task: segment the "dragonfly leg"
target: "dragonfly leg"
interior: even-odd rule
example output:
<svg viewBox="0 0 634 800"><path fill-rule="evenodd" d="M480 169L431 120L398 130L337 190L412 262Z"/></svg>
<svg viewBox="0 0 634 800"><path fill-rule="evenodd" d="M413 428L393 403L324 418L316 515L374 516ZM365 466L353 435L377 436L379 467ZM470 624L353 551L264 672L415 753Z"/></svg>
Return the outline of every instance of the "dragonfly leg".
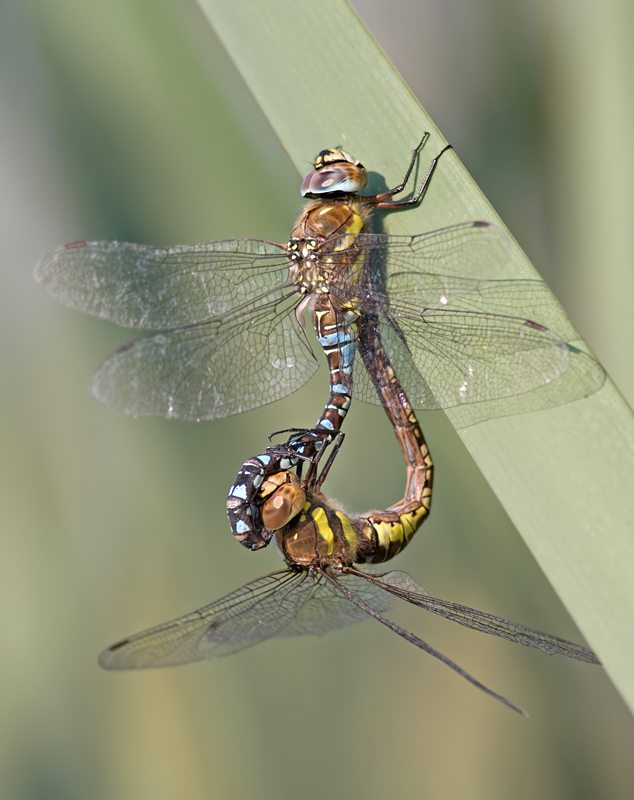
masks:
<svg viewBox="0 0 634 800"><path fill-rule="evenodd" d="M430 136L430 132L425 132L421 140L415 149L413 150L411 159L405 175L401 183L397 186L383 193L377 195L370 199L373 202L381 202L403 191L408 182L415 164L418 155L425 145Z"/></svg>
<svg viewBox="0 0 634 800"><path fill-rule="evenodd" d="M377 208L391 209L418 204L423 199L439 161L442 155L446 152L453 149L451 145L446 145L433 160L425 178L414 197L406 199L393 201L389 200L382 200L383 195L377 195L378 203L376 198L370 202L375 204Z"/></svg>
<svg viewBox="0 0 634 800"><path fill-rule="evenodd" d="M325 464L318 478L315 478L314 486L314 490L319 492L340 449L346 434L339 432L335 438L333 443L333 447ZM310 468L315 467L316 472L316 461L313 461Z"/></svg>

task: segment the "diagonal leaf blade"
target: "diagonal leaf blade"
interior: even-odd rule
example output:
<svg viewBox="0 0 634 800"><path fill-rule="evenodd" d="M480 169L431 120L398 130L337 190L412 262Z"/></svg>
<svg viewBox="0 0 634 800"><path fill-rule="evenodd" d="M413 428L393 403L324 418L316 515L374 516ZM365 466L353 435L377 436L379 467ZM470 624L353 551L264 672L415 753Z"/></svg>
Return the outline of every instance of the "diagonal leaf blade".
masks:
<svg viewBox="0 0 634 800"><path fill-rule="evenodd" d="M493 420L459 432L464 442L574 619L598 654L624 699L634 708L634 683L631 665L634 661L634 495L634 416L610 379L601 390L591 397L547 411ZM318 150L340 144L393 185L400 181L402 168L424 130L432 133L421 163L421 171L446 142L345 0L323 0L318 5L307 0L197 0L201 6L301 175ZM385 225L390 232L411 234L479 218L502 224L455 154L444 161L425 201L419 208L389 217ZM505 277L536 278L536 271L516 244ZM548 316L561 317L562 311L552 297Z"/></svg>

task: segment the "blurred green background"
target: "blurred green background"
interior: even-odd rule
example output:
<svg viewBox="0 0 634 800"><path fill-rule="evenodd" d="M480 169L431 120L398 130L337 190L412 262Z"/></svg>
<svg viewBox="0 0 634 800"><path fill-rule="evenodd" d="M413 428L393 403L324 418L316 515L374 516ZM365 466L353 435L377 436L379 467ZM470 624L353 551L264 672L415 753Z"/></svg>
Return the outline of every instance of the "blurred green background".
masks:
<svg viewBox="0 0 634 800"><path fill-rule="evenodd" d="M526 707L532 718L521 719L371 621L315 639L273 641L228 659L165 671L107 674L96 666L97 652L117 638L194 609L281 564L274 550L250 555L230 537L224 507L226 492L243 460L264 448L268 431L316 421L324 401L325 373L284 402L236 418L198 425L125 417L97 404L86 390L93 370L129 333L57 306L32 283L32 269L40 257L64 240L114 238L163 244L245 236L285 241L297 211L300 180L192 0L1 0L0 9L1 320L2 558L0 565L2 632L1 796L13 800L168 800L351 797L630 799L634 782L634 721L602 671L493 640L406 607L393 615L489 685ZM629 351L633 331L632 208L634 111L632 54L626 34L634 10L624 3L466 0L382 3L357 0L355 6L628 396L634 396ZM442 414L426 414L422 420L437 466L434 514L395 565L412 573L429 591L572 639L580 636ZM357 404L346 425L347 443L329 480L329 492L356 510L386 506L402 495L404 466L382 411ZM585 125L587 109L602 103L605 129ZM603 155L584 155L598 139Z"/></svg>

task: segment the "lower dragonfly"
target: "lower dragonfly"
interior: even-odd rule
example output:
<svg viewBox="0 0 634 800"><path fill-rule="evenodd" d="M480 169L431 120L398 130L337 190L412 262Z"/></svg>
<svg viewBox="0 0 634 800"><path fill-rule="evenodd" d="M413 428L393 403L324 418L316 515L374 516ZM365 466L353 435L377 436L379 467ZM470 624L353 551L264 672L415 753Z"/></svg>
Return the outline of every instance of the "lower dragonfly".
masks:
<svg viewBox="0 0 634 800"><path fill-rule="evenodd" d="M320 475L317 466L324 449L309 461L305 480L283 466L298 456L293 448L280 445L269 448L266 455L281 471L261 483L255 502L260 506L259 523L253 528L265 527L275 532L276 543L288 567L252 581L202 609L116 642L100 654L100 666L110 670L169 666L227 655L275 637L324 633L370 617L445 664L482 691L521 714L526 713L512 701L491 690L429 644L384 616L395 597L466 626L520 644L594 664L601 664L591 649L475 609L431 596L410 576L400 571L372 575L355 568L356 563L388 560L381 543L374 521L391 517L393 512L373 512L356 516L344 513L337 503L321 494L322 485L344 436L338 433L332 451ZM426 516L426 512L413 522L411 506L390 524L393 539L410 537Z"/></svg>

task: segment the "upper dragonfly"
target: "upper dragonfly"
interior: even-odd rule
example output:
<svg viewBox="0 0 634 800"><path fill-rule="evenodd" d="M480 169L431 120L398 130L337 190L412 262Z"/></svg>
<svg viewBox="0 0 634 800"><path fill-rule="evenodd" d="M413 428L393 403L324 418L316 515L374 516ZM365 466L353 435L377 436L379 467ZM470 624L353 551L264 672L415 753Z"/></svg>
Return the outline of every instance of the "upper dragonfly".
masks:
<svg viewBox="0 0 634 800"><path fill-rule="evenodd" d="M353 396L374 403L382 403L365 369L352 366L369 358L357 336L360 320L373 327L415 409L453 409L452 420L460 427L498 416L531 411L565 403L594 393L604 382L604 371L593 358L570 343L579 337L566 320L552 317L549 291L541 281L495 280L508 259L509 243L502 231L488 222L471 222L413 236L402 236L371 232L373 210L404 208L421 202L442 153L434 159L421 186L410 199L392 200L407 184L427 133L413 154L403 182L391 190L372 196L360 195L369 178L362 164L338 148L321 151L300 192L308 200L286 244L250 238L164 248L118 242L75 242L59 247L39 264L35 277L56 297L70 306L129 327L150 330L153 334L123 346L106 361L93 379L92 394L107 404L134 415L157 415L195 421L216 419L259 407L294 392L310 378L319 365L306 335L304 313L310 308L316 334L328 358L331 396L316 427L329 440L339 428Z"/></svg>

